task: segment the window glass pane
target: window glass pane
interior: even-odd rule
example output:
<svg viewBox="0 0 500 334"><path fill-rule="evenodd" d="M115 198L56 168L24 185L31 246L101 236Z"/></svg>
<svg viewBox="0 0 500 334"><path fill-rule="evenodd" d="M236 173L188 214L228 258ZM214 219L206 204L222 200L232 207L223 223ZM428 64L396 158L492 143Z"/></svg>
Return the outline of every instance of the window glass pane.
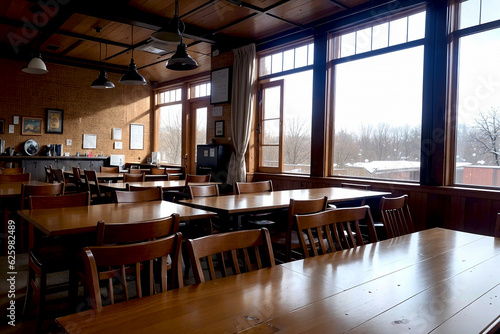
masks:
<svg viewBox="0 0 500 334"><path fill-rule="evenodd" d="M264 135L263 138L263 144L266 145L279 144L279 129L280 121L281 120L278 119L274 120L266 120L262 122L262 130Z"/></svg>
<svg viewBox="0 0 500 334"><path fill-rule="evenodd" d="M262 76L271 74L271 56L268 56L260 58L259 67L259 76Z"/></svg>
<svg viewBox="0 0 500 334"><path fill-rule="evenodd" d="M492 186L500 186L500 159L499 155L500 139L499 133L500 129L500 56L500 28L460 38L459 42L458 95L456 159L455 183L464 184Z"/></svg>
<svg viewBox="0 0 500 334"><path fill-rule="evenodd" d="M175 104L177 105L166 106L160 108L159 140L160 161L165 163L181 165L181 153L182 145L181 147L182 135L182 104Z"/></svg>
<svg viewBox="0 0 500 334"><path fill-rule="evenodd" d="M276 87L265 88L263 94L264 92L263 103L264 101L263 110L263 119L278 118L280 117L281 95L281 86L274 86Z"/></svg>
<svg viewBox="0 0 500 334"><path fill-rule="evenodd" d="M481 19L481 24L482 24L496 20L500 19L500 1L498 0L482 0Z"/></svg>
<svg viewBox="0 0 500 334"><path fill-rule="evenodd" d="M202 144L206 144L207 142L207 107L203 107L205 108L197 108L196 111L196 145ZM196 161L196 157L195 155L195 159Z"/></svg>
<svg viewBox="0 0 500 334"><path fill-rule="evenodd" d="M422 106L423 63L423 46L413 48L336 65L335 103L334 174L364 177L415 181L419 181L420 159L420 145Z"/></svg>
<svg viewBox="0 0 500 334"><path fill-rule="evenodd" d="M382 23L384 24L377 25L373 27L373 31L372 34L373 38L372 45L372 50L383 48L388 46L389 30L389 23Z"/></svg>
<svg viewBox="0 0 500 334"><path fill-rule="evenodd" d="M272 73L282 72L283 68L282 67L282 53L280 53L272 55Z"/></svg>
<svg viewBox="0 0 500 334"><path fill-rule="evenodd" d="M210 96L211 94L211 83L207 83L207 95Z"/></svg>
<svg viewBox="0 0 500 334"><path fill-rule="evenodd" d="M358 54L366 52L371 50L371 28L365 28L367 29L358 30L356 34L356 54Z"/></svg>
<svg viewBox="0 0 500 334"><path fill-rule="evenodd" d="M200 96L200 87L198 84L196 87L195 85L195 89L194 96L195 98Z"/></svg>
<svg viewBox="0 0 500 334"><path fill-rule="evenodd" d="M176 89L176 91L175 100L171 101L173 102L174 101L181 101L182 97L182 89L178 88L180 89Z"/></svg>
<svg viewBox="0 0 500 334"><path fill-rule="evenodd" d="M295 49L295 68L297 68L302 67L307 65L307 56L308 54L307 45L300 47Z"/></svg>
<svg viewBox="0 0 500 334"><path fill-rule="evenodd" d="M308 47L308 65L313 65L314 63L314 44L309 44Z"/></svg>
<svg viewBox="0 0 500 334"><path fill-rule="evenodd" d="M294 49L286 51L283 54L284 59L283 62L283 71L290 70L294 68Z"/></svg>
<svg viewBox="0 0 500 334"><path fill-rule="evenodd" d="M461 29L477 25L479 24L480 16L480 0L469 0L467 1L461 2L459 8L460 8L459 23L459 29Z"/></svg>
<svg viewBox="0 0 500 334"><path fill-rule="evenodd" d="M347 34L341 36L341 44L340 57L345 57L350 56L355 54L355 32Z"/></svg>
<svg viewBox="0 0 500 334"><path fill-rule="evenodd" d="M404 43L407 41L407 17L405 17L400 19L392 21L389 22L389 45L391 46L399 44Z"/></svg>
<svg viewBox="0 0 500 334"><path fill-rule="evenodd" d="M417 14L409 16L408 19L408 41L411 41L421 39L425 37L425 19L426 13L422 12Z"/></svg>
<svg viewBox="0 0 500 334"><path fill-rule="evenodd" d="M268 167L278 167L279 165L279 146L263 146L262 148L261 146L262 159L261 166Z"/></svg>

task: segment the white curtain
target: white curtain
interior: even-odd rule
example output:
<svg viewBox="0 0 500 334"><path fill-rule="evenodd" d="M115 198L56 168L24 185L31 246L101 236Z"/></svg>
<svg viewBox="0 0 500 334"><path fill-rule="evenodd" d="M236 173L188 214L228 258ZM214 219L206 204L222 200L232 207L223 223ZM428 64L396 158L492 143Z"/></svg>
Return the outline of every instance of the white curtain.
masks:
<svg viewBox="0 0 500 334"><path fill-rule="evenodd" d="M246 176L245 154L249 143L253 110L254 90L254 86L255 50L255 44L251 44L234 50L234 60L232 84L231 111L231 121L232 135L234 150L229 163L227 183L232 185L235 182L246 182Z"/></svg>

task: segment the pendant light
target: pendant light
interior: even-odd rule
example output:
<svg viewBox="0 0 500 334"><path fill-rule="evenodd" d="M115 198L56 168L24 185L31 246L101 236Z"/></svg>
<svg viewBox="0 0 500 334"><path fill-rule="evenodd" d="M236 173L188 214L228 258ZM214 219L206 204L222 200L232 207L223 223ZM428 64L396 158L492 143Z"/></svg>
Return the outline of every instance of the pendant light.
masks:
<svg viewBox="0 0 500 334"><path fill-rule="evenodd" d="M179 16L178 1L175 1L175 11L174 18L170 19L168 24L157 31L151 34L151 38L156 41L166 43L179 43L181 40L179 32L179 28L182 24L183 28L182 31L184 31L184 23L180 20Z"/></svg>
<svg viewBox="0 0 500 334"><path fill-rule="evenodd" d="M187 46L183 42L183 38L184 24L178 19L177 21L177 33L180 39L180 43L177 47L177 50L173 56L167 61L166 68L171 70L182 71L191 70L195 69L199 66L195 60L188 55L187 50ZM175 0L175 14L174 18L176 17L178 18L179 8L178 0ZM181 23L183 28L181 31Z"/></svg>
<svg viewBox="0 0 500 334"><path fill-rule="evenodd" d="M122 84L129 85L144 85L147 83L145 78L141 75L138 72L133 57L134 50L133 45L133 25L131 26L132 30L132 35L131 33L132 41L132 56L131 61L129 65L128 71L122 75L121 79L118 81Z"/></svg>
<svg viewBox="0 0 500 334"><path fill-rule="evenodd" d="M92 82L91 87L97 89L105 89L114 88L115 86L112 82L108 80L107 73L103 67L100 71L99 77L95 80ZM99 45L100 47L99 58L99 62L101 62L101 42ZM107 57L107 45L106 43L105 60ZM105 63L104 66L105 68Z"/></svg>
<svg viewBox="0 0 500 334"><path fill-rule="evenodd" d="M41 58L41 54L39 52L37 55L32 58L27 67L22 68L22 71L26 73L33 74L44 74L48 73L48 71L45 64Z"/></svg>

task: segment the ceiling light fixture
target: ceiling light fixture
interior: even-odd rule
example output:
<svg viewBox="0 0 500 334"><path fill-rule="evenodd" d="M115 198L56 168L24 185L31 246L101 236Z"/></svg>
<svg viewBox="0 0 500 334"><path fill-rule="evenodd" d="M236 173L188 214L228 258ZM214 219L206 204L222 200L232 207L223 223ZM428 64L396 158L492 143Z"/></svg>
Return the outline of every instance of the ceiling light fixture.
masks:
<svg viewBox="0 0 500 334"><path fill-rule="evenodd" d="M129 85L144 85L147 83L145 78L140 74L138 73L136 65L134 62L133 55L134 51L133 44L133 24L132 27L132 35L131 33L132 41L132 56L131 61L129 65L128 71L122 75L121 79L118 81L122 84Z"/></svg>
<svg viewBox="0 0 500 334"><path fill-rule="evenodd" d="M99 77L95 80L92 82L91 87L97 89L105 89L114 88L115 86L112 82L108 80L107 73L105 69L105 64L104 62L104 67L100 71ZM99 45L99 61L101 64L101 42ZM107 57L107 45L106 43L105 60Z"/></svg>
<svg viewBox="0 0 500 334"><path fill-rule="evenodd" d="M32 58L27 67L22 68L22 71L26 73L33 74L44 74L48 73L48 71L45 64L41 58L41 54L39 52L37 55Z"/></svg>
<svg viewBox="0 0 500 334"><path fill-rule="evenodd" d="M175 13L173 18L169 20L168 24L157 31L151 34L151 38L156 41L167 43L180 43L181 39L179 32L179 27L182 26L182 31L184 31L185 27L184 23L180 20L179 16L178 3L179 2L175 1Z"/></svg>
<svg viewBox="0 0 500 334"><path fill-rule="evenodd" d="M199 66L195 60L188 55L187 50L187 46L183 42L183 34L185 26L179 18L177 21L177 33L180 39L180 43L177 47L177 50L173 56L167 61L166 68L171 70L182 71L191 70L195 69ZM174 18L179 16L179 7L178 0L175 0L175 14Z"/></svg>

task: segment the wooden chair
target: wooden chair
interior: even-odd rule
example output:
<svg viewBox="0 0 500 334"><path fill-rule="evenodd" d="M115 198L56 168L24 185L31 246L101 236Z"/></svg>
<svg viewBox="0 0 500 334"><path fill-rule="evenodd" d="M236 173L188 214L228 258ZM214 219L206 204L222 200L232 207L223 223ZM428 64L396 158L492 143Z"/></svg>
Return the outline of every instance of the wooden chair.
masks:
<svg viewBox="0 0 500 334"><path fill-rule="evenodd" d="M123 182L144 182L145 180L145 174L141 173L137 174L128 173L124 173L123 176Z"/></svg>
<svg viewBox="0 0 500 334"><path fill-rule="evenodd" d="M150 169L132 169L132 167L129 171L130 174L150 174Z"/></svg>
<svg viewBox="0 0 500 334"><path fill-rule="evenodd" d="M81 177L81 172L79 167L72 167L73 174L73 178L75 183L77 192L84 192L88 191L87 188L87 186Z"/></svg>
<svg viewBox="0 0 500 334"><path fill-rule="evenodd" d="M96 172L93 170L84 170L85 183L87 187L87 191L91 192L91 196L92 204L96 204L109 203L110 199L106 197L104 193L101 192Z"/></svg>
<svg viewBox="0 0 500 334"><path fill-rule="evenodd" d="M250 214L243 216L242 223L243 228L260 228L262 227L273 228L276 223L276 220L284 220L285 218L278 217L275 213L261 213L257 214ZM266 180L268 181L250 182L235 182L236 195L243 194L253 193L268 192L273 192L272 180Z"/></svg>
<svg viewBox="0 0 500 334"><path fill-rule="evenodd" d="M212 197L219 196L219 189L217 185L213 184L209 185L190 185L188 186L191 198L202 197Z"/></svg>
<svg viewBox="0 0 500 334"><path fill-rule="evenodd" d="M114 192L114 198L116 203L133 203L150 201L161 200L163 199L163 191L161 186L157 186L159 187L154 187L143 190L131 191L122 191L118 190Z"/></svg>
<svg viewBox="0 0 500 334"><path fill-rule="evenodd" d="M380 204L380 211L383 223L385 227L387 237L391 238L414 232L414 227L408 204L408 195L404 195L399 197L391 198L382 197Z"/></svg>
<svg viewBox="0 0 500 334"><path fill-rule="evenodd" d="M64 177L64 173L62 169L54 169L51 167L50 166L50 171L52 176L53 182L64 183L65 181Z"/></svg>
<svg viewBox="0 0 500 334"><path fill-rule="evenodd" d="M185 185L184 189L180 191L170 190L164 192L164 197L174 202L184 199L191 199L190 195L189 188L190 183L206 183L210 182L211 176L210 174L204 175L200 175L188 174L186 176ZM170 175L169 178L170 180Z"/></svg>
<svg viewBox="0 0 500 334"><path fill-rule="evenodd" d="M25 173L21 174L0 174L0 183L17 182L21 182L30 181L31 175L31 173Z"/></svg>
<svg viewBox="0 0 500 334"><path fill-rule="evenodd" d="M45 182L52 183L54 182L51 172L52 166L50 165L48 166L44 166L45 174Z"/></svg>
<svg viewBox="0 0 500 334"><path fill-rule="evenodd" d="M119 167L117 166L100 166L100 172L103 173L119 173Z"/></svg>
<svg viewBox="0 0 500 334"><path fill-rule="evenodd" d="M102 310L103 306L101 295L100 281L105 280L111 281L110 278L114 278L120 282L123 286L127 286L127 274L125 268L135 268L136 273L135 278L136 294L138 298L142 298L142 286L140 270L141 264L149 265L151 260L160 259L161 267L161 291L167 291L168 280L172 289L182 285L182 280L179 280L178 276L180 257L180 250L182 239L181 232L176 234L159 239L138 243L113 246L105 246L87 247L83 249L83 260L84 262L91 307L99 311ZM152 270L143 270L147 278L148 283L150 287L154 287L154 274ZM115 303L115 296L113 286L108 286L108 294L111 304ZM173 264L171 264L172 272L167 278L167 259L169 255ZM130 299L127 288L125 295L126 300Z"/></svg>
<svg viewBox="0 0 500 334"><path fill-rule="evenodd" d="M150 170L150 174L153 175L163 175L160 177L155 177L154 180L163 181L169 181L169 174L166 173L166 169L165 168L161 168L153 167Z"/></svg>
<svg viewBox="0 0 500 334"><path fill-rule="evenodd" d="M0 174L8 175L17 174L21 174L25 173L25 168L23 167L14 167L10 168L5 168L0 170Z"/></svg>
<svg viewBox="0 0 500 334"><path fill-rule="evenodd" d="M274 247L284 251L284 261L288 262L292 260L292 253L293 251L301 248L294 216L297 214L308 214L325 211L327 207L328 200L325 195L323 198L307 200L300 200L290 199L290 203L288 209L288 218L285 230L271 235L271 240Z"/></svg>
<svg viewBox="0 0 500 334"><path fill-rule="evenodd" d="M34 245L34 229L30 225L30 246L29 257L28 280L23 311L23 315L26 316L34 294L37 306L37 320L36 331L39 332L42 327L45 305L46 295L50 293L54 293L69 289L68 297L71 299L77 297L75 292L72 296L71 291L76 292L76 288L77 281L71 264L77 259L77 246L68 246L73 243L64 240L45 237L37 239ZM57 196L29 196L29 209L45 209L84 206L90 205L90 192L81 192L83 193ZM70 270L70 275L69 282L64 282L52 285L47 285L47 274Z"/></svg>
<svg viewBox="0 0 500 334"><path fill-rule="evenodd" d="M275 266L273 251L271 245L269 231L265 228L252 230L240 231L209 235L196 239L189 239L187 242L195 279L196 283L200 283L205 281L205 276L202 267L202 261L206 258L207 267L210 280L235 274L261 269L267 266ZM214 256L219 259L214 261Z"/></svg>
<svg viewBox="0 0 500 334"><path fill-rule="evenodd" d="M350 208L341 208L333 210L328 210L312 214L294 215L298 230L298 235L305 258L309 257L345 249L357 247L365 244L359 228L359 222L364 220L369 227L370 237L369 243L378 241L372 219L369 206L365 206Z"/></svg>

